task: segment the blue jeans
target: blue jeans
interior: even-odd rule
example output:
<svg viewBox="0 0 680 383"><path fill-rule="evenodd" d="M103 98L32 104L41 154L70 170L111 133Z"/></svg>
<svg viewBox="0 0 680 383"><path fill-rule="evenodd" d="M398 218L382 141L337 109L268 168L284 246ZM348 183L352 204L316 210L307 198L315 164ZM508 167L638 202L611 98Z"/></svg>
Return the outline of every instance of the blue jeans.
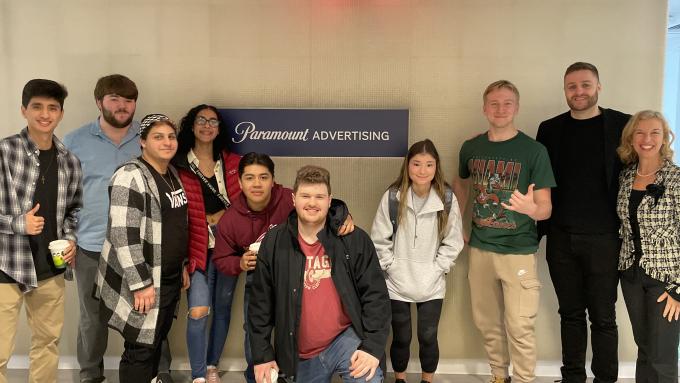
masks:
<svg viewBox="0 0 680 383"><path fill-rule="evenodd" d="M230 276L218 272L211 259L212 251L208 250L207 269L205 273L197 270L191 274L191 283L187 293L189 313L193 307L207 306L212 313L212 323L208 337L206 338L208 326L208 315L196 319L188 315L186 337L192 375L192 379L206 376L207 365L217 366L227 337L230 321L233 296L238 277Z"/></svg>
<svg viewBox="0 0 680 383"><path fill-rule="evenodd" d="M351 326L335 338L329 347L313 358L299 361L296 381L303 383L316 383L318 382L329 383L335 373L339 374L344 383L357 382L379 383L383 381L383 372L378 366L374 376L368 381L366 380L367 374L362 377L354 378L350 376L350 359L361 343L361 341Z"/></svg>

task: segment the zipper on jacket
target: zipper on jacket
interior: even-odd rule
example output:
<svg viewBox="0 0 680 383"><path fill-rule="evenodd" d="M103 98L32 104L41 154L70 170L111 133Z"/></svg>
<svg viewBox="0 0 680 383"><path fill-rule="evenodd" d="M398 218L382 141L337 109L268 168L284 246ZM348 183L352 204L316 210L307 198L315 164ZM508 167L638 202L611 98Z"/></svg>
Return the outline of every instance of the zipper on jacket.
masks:
<svg viewBox="0 0 680 383"><path fill-rule="evenodd" d="M414 210L414 225L413 248L416 248L417 235L417 231L418 221L417 215Z"/></svg>
<svg viewBox="0 0 680 383"><path fill-rule="evenodd" d="M356 285L356 282L354 278L353 272L351 271L350 256L348 252L344 252L345 254L345 260L346 260L345 264L346 272L350 281L352 290L353 290L356 295L357 299L360 301L360 296L361 296L358 289ZM354 326L354 322L350 316L350 321L351 319ZM341 303L342 301L342 297L340 297ZM359 302L359 306L361 306L360 304Z"/></svg>

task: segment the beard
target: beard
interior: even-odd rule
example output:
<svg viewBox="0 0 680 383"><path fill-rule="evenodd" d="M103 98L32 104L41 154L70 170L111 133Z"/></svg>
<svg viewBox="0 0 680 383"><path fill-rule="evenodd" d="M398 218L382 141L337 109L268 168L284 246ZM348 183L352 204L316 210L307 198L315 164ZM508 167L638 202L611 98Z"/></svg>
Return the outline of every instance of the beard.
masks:
<svg viewBox="0 0 680 383"><path fill-rule="evenodd" d="M577 106L577 105L573 100L569 99L568 98L567 103L570 109L576 111L583 111L589 109L598 104L598 93L596 92L593 96L589 96L585 105L586 106Z"/></svg>
<svg viewBox="0 0 680 383"><path fill-rule="evenodd" d="M131 114L129 118L122 122L118 121L115 117L115 113L114 113L109 110L102 107L101 112L102 110L102 116L107 123L116 128L121 129L129 126L133 119L134 113Z"/></svg>

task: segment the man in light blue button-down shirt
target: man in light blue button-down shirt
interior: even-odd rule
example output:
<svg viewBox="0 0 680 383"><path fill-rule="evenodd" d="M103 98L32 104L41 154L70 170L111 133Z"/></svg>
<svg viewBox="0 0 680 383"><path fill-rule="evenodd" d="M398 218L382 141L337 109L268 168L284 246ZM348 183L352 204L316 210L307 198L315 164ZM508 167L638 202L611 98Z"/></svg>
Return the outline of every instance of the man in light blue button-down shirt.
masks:
<svg viewBox="0 0 680 383"><path fill-rule="evenodd" d="M141 154L139 139L139 122L133 121L138 93L135 83L123 75L115 74L100 78L95 87L94 93L96 104L100 112L100 117L65 136L64 145L80 159L83 172L83 207L80 212L78 230L78 261L76 265L76 275L79 295L80 317L77 339L77 356L80 367L80 383L96 383L104 381L103 372L103 357L107 347L108 333L107 324L99 320L99 301L91 297L98 266L99 259L106 233L109 205L109 197L108 188L111 177L118 166ZM164 354L162 359L169 360L169 349L164 344ZM170 362L165 362L167 371Z"/></svg>
<svg viewBox="0 0 680 383"><path fill-rule="evenodd" d="M109 205L108 186L112 175L119 165L141 154L139 140L139 123L132 120L135 110L137 91L135 86L134 93L122 95L116 92L124 93L124 89L117 89L115 93L106 94L96 101L101 113L98 118L65 136L64 141L65 146L80 159L84 174L83 207L80 211L78 233L80 251L84 250L97 260L105 238ZM99 82L104 82L109 78L117 75L103 77Z"/></svg>

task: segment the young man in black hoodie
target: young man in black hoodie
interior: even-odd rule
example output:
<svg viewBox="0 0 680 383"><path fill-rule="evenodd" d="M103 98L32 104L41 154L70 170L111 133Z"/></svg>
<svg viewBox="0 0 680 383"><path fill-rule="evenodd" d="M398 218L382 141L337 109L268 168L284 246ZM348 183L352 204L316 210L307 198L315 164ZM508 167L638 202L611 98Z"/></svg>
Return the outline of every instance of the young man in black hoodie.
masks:
<svg viewBox="0 0 680 383"><path fill-rule="evenodd" d="M328 214L331 199L330 176L327 170L313 166L305 166L298 171L293 191L293 200L295 208L286 221L268 232L258 252L258 265L254 271L249 307L248 322L256 382L271 382L272 370L278 371L280 377L299 382L330 382L334 373L341 375L345 382L381 382L384 374L377 365L384 352L389 329L390 301L374 247L368 235L360 228L343 237L336 236L329 227L334 226ZM276 328L274 346L270 343L271 331Z"/></svg>

